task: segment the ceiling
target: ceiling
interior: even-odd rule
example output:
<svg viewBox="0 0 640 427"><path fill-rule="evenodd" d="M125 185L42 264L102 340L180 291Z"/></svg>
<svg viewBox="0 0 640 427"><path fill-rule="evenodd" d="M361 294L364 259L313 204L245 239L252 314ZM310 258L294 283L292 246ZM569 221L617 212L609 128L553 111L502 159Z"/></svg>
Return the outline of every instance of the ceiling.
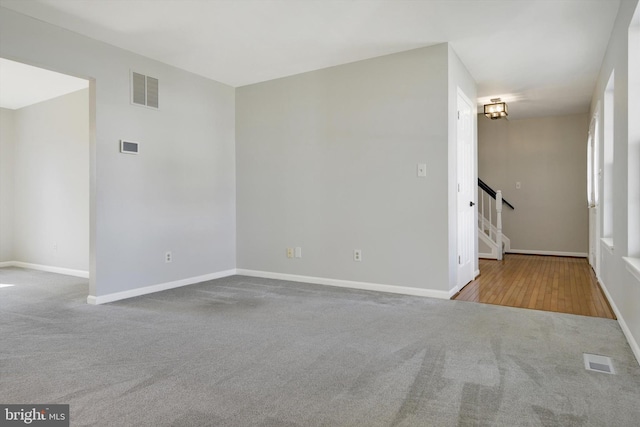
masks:
<svg viewBox="0 0 640 427"><path fill-rule="evenodd" d="M449 42L478 84L479 105L498 95L509 104L510 119L587 112L595 83L621 0L349 0L126 0L0 0L0 5L16 11L235 87L246 85L369 58L445 42Z"/></svg>
<svg viewBox="0 0 640 427"><path fill-rule="evenodd" d="M18 109L54 98L89 87L89 81L59 73L0 58L0 108L13 109Z"/></svg>

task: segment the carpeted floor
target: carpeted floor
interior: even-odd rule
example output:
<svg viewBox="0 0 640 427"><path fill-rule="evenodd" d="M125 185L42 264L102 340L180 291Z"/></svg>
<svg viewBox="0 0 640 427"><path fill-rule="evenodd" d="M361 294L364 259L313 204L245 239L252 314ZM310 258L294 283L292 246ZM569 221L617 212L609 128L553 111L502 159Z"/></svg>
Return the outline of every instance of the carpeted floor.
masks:
<svg viewBox="0 0 640 427"><path fill-rule="evenodd" d="M0 283L16 285L0 288L0 403L70 403L72 426L466 426L637 426L640 419L640 369L616 321L611 320L455 301L448 301L236 276L100 306L86 305L87 284L85 279L14 268L0 269ZM617 376L584 370L583 352L612 357Z"/></svg>

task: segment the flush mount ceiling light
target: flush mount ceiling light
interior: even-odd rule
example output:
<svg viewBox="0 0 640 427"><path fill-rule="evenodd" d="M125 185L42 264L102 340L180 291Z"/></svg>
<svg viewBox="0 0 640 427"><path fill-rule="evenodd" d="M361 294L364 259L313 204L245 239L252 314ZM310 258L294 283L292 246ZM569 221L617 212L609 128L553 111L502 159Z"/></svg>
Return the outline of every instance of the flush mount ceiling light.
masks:
<svg viewBox="0 0 640 427"><path fill-rule="evenodd" d="M484 104L484 115L488 118L494 120L499 119L508 115L508 110L506 102L501 102L501 98L495 98L491 100L492 104Z"/></svg>

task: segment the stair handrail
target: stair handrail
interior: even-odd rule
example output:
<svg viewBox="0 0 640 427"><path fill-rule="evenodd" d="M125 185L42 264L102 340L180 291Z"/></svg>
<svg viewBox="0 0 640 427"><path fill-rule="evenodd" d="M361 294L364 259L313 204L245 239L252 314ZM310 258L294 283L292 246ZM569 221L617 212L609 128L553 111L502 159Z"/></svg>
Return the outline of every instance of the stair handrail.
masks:
<svg viewBox="0 0 640 427"><path fill-rule="evenodd" d="M498 259L499 261L503 259L503 246L502 239L503 235L502 230L502 207L503 201L502 194L501 190L497 190L496 195L496 210L497 214L496 221L496 226L497 230L496 237L496 241L498 248Z"/></svg>
<svg viewBox="0 0 640 427"><path fill-rule="evenodd" d="M490 196L495 200L497 195L497 191L493 189L479 178L478 179L478 186L483 190ZM515 210L515 207L513 205L503 198L501 202L505 204L508 206L513 210Z"/></svg>

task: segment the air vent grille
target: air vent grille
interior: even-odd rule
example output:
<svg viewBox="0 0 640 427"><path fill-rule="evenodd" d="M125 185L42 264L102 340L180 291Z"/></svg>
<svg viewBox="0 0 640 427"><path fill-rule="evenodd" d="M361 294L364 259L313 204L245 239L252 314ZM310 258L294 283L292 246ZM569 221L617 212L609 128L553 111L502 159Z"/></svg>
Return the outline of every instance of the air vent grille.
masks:
<svg viewBox="0 0 640 427"><path fill-rule="evenodd" d="M583 353L584 359L585 369L592 371L610 374L615 374L615 372L610 358L605 356L601 356L592 354Z"/></svg>
<svg viewBox="0 0 640 427"><path fill-rule="evenodd" d="M159 95L158 90L159 89L158 84L158 79L153 78L151 77L147 77L147 106L155 108L158 108Z"/></svg>
<svg viewBox="0 0 640 427"><path fill-rule="evenodd" d="M144 75L133 72L132 75L132 102L136 104L142 105L146 105L146 78Z"/></svg>
<svg viewBox="0 0 640 427"><path fill-rule="evenodd" d="M131 72L131 101L133 104L145 106L156 109L159 109L159 83L158 79L134 72Z"/></svg>

